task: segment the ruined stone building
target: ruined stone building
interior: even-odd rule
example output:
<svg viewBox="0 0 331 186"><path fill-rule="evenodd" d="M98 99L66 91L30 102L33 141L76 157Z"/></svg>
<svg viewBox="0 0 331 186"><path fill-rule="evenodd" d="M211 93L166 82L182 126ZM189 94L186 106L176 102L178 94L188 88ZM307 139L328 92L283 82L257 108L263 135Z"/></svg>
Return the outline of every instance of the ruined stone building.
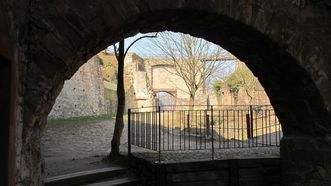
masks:
<svg viewBox="0 0 331 186"><path fill-rule="evenodd" d="M170 104L175 105L188 105L190 97L188 89L183 79L175 73L173 68L172 63L162 58L151 57L143 58L134 53L128 53L125 62L125 73L124 73L126 97L126 108L139 108L158 105L158 93L167 93L171 98ZM204 87L200 87L195 98L195 105L204 105L208 104L215 105L237 105L260 104L270 104L269 99L260 83L253 101L252 103L243 87L239 91L238 100L235 100L233 93L230 92L226 86L223 86L221 94L218 98L212 90L208 90ZM102 56L101 59L103 59L105 64L111 63L113 65L105 65L103 71L107 84L116 84L116 80L115 76L117 67L116 60L112 54L105 55L104 53L99 53L98 56ZM105 62L106 59L109 62Z"/></svg>
<svg viewBox="0 0 331 186"><path fill-rule="evenodd" d="M117 82L117 62L114 54L108 54L102 51L92 58L78 70L70 80L65 81L64 86L55 103L49 115L49 119L56 118L64 118L82 116L92 116L106 114L115 114L117 102L116 90ZM161 99L171 99L163 104L168 105L189 105L189 92L184 80L175 73L171 62L164 59L155 57L143 58L134 53L128 53L125 59L125 70L124 77L125 81L126 103L126 109L131 108L139 108L158 105ZM204 87L200 87L195 98L195 105L247 105L251 104L258 105L266 105L270 104L269 99L261 85L259 83L251 101L244 87L240 88L237 97L230 91L226 84L223 84L219 96L215 95L214 91L208 90ZM166 93L167 98L158 98L158 93Z"/></svg>

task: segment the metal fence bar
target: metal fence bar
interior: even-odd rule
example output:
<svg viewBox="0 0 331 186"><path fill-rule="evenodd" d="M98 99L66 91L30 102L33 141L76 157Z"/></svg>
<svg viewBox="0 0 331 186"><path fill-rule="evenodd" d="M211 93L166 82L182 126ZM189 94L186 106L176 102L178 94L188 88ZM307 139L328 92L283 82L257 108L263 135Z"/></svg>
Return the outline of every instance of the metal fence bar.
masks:
<svg viewBox="0 0 331 186"><path fill-rule="evenodd" d="M161 108L159 105L158 110L158 116L159 114L158 121L159 125L158 136L159 142L158 140L159 149L158 147L159 152L158 156L159 164L161 161Z"/></svg>
<svg viewBox="0 0 331 186"><path fill-rule="evenodd" d="M213 117L214 119L213 114L213 106L211 106L211 125L212 131L211 129L211 134L212 138L211 136L212 144L212 160L214 160L214 124L213 120L214 122Z"/></svg>
<svg viewBox="0 0 331 186"><path fill-rule="evenodd" d="M136 110L128 109L128 154L132 153L132 145L138 146L144 148L153 150L158 152L159 162L161 162L161 155L162 151L179 150L200 150L207 149L211 150L211 158L215 159L215 149L242 148L274 146L279 146L279 142L282 135L281 126L271 106L235 106L223 108L212 105L205 108L199 108L193 107L179 109L172 107L172 110L164 109L160 106L155 109L149 110Z"/></svg>
<svg viewBox="0 0 331 186"><path fill-rule="evenodd" d="M131 109L128 109L128 136L127 134L128 138L128 154L130 157L131 153Z"/></svg>

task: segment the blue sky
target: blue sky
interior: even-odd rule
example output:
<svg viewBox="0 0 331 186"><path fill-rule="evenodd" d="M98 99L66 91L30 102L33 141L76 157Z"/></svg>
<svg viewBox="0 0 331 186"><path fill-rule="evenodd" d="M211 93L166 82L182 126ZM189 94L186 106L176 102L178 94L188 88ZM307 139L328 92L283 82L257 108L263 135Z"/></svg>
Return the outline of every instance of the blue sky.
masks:
<svg viewBox="0 0 331 186"><path fill-rule="evenodd" d="M157 47L153 47L153 44L150 42L155 38L143 38L137 42L130 48L129 52L133 52L142 57L160 57L161 52ZM217 79L223 79L234 71L235 67L235 65L234 61L227 61L222 63L229 63L225 65L227 66L227 68L221 69L215 73L211 78L210 76L210 83L213 84L213 82ZM133 42L138 38L144 35L155 35L152 33L148 33L150 34L138 34L132 37L126 38L125 41L125 48L126 48ZM107 48L110 52L113 51L113 47L111 46ZM178 33L173 33L175 38L177 34ZM219 46L213 44L215 48Z"/></svg>

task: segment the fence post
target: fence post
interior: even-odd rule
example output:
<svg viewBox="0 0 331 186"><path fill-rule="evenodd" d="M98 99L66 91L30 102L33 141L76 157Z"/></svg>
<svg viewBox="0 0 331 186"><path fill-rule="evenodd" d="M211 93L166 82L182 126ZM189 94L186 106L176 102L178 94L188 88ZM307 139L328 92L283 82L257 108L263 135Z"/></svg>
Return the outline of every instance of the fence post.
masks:
<svg viewBox="0 0 331 186"><path fill-rule="evenodd" d="M206 122L206 127L207 135L209 138L210 134L210 128L209 115L207 110L206 112L206 116L205 114Z"/></svg>
<svg viewBox="0 0 331 186"><path fill-rule="evenodd" d="M132 155L131 154L131 109L128 109L128 156Z"/></svg>
<svg viewBox="0 0 331 186"><path fill-rule="evenodd" d="M158 128L159 132L158 134L159 138L159 147L158 160L160 164L161 160L161 108L162 107L158 106L159 119L158 124L159 122L159 130Z"/></svg>
<svg viewBox="0 0 331 186"><path fill-rule="evenodd" d="M190 129L190 116L191 115L187 114L187 127L189 131Z"/></svg>
<svg viewBox="0 0 331 186"><path fill-rule="evenodd" d="M212 130L211 132L212 138L211 136L212 144L212 160L214 160L214 129L213 114L213 104L211 107L211 126Z"/></svg>
<svg viewBox="0 0 331 186"><path fill-rule="evenodd" d="M250 107L250 134L251 138L255 137L253 135L253 109L251 104Z"/></svg>
<svg viewBox="0 0 331 186"><path fill-rule="evenodd" d="M246 114L246 120L247 134L247 138L250 139L251 139L251 129L250 118L250 114L248 114L250 113Z"/></svg>

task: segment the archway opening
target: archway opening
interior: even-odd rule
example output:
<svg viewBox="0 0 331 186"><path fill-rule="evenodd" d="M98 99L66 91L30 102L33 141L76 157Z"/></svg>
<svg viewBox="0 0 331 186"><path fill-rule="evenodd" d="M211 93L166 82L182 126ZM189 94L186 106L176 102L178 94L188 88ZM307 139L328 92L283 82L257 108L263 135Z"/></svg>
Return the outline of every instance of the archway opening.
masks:
<svg viewBox="0 0 331 186"><path fill-rule="evenodd" d="M156 93L156 105L162 108L162 110L171 110L173 109L175 104L176 104L176 101L175 96L167 92L163 92L161 91Z"/></svg>
<svg viewBox="0 0 331 186"><path fill-rule="evenodd" d="M164 9L161 5L139 7L143 10L148 9L147 11L128 11L127 15L112 18L105 24L94 29L89 33L99 33L96 40L93 34L81 34L82 40L87 42L78 42L73 46L67 41L54 39L52 34L46 35L48 51L52 51L62 60L69 64L66 72L58 72L66 77L70 77L79 66L90 57L108 45L139 32L147 32L169 30L186 33L206 39L222 46L247 64L247 65L258 78L269 96L283 126L285 139L290 142L283 148L295 157L295 152L291 152L291 144L297 146L296 140L302 145L307 136L312 136L314 140L329 136L329 128L330 115L327 109L321 93L310 74L300 63L299 57L289 51L282 42L276 40L282 38L282 34L265 27L265 22L255 19L257 15L245 17L245 9L239 9L237 13L233 8L224 8L222 2L219 9L206 3L209 8L203 9L194 4L183 4L179 3L170 8L166 4ZM57 93L57 89L63 80L62 78L55 79L51 88L47 87L40 92L51 90L49 100ZM58 53L60 47L58 42L63 42L64 46L72 46L73 51L81 51L74 54ZM35 89L28 87L25 97L28 100L33 100ZM41 98L37 98L35 104L45 107L51 103L45 103ZM105 14L95 14L103 21L106 14L110 12L107 8L112 9L113 5L106 8ZM29 114L40 117L39 109L33 109ZM271 23L271 27L279 31L277 21ZM57 28L58 22L51 19L49 24ZM285 161L290 162L291 157L284 153ZM28 78L45 81L36 75ZM56 76L51 73L45 79L51 79ZM87 17L95 17L87 13L83 14ZM40 124L27 122L29 126ZM68 34L60 32L66 29L58 28L59 33ZM295 166L299 167L299 163L294 162ZM83 28L78 23L77 28ZM265 8L270 10L270 6ZM215 11L205 11L211 9Z"/></svg>

